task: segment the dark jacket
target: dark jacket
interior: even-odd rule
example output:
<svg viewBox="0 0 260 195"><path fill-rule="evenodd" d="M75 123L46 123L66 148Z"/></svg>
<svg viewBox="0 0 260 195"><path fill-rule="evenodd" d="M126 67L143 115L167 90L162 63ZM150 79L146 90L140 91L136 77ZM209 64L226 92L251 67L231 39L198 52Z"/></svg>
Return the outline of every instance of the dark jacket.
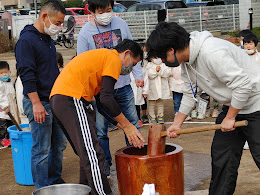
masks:
<svg viewBox="0 0 260 195"><path fill-rule="evenodd" d="M59 73L56 58L56 49L54 45L53 41L50 36L41 33L32 25L27 25L21 32L20 37L15 47L15 58L16 56L18 74L20 75L23 85L23 94L28 97L27 93L37 92L41 100L46 100L49 96L53 85Z"/></svg>

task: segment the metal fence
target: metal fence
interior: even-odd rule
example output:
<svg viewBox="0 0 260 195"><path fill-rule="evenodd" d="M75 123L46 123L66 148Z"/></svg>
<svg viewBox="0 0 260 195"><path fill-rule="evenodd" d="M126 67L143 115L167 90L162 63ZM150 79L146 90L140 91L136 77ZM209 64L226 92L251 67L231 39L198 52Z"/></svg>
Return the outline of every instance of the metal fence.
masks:
<svg viewBox="0 0 260 195"><path fill-rule="evenodd" d="M190 8L175 10L169 10L168 15L168 21L173 21L178 23L183 27L189 32L197 30L198 31L208 30L209 31L220 30L223 32L239 29L239 5L225 5L221 6L213 6L208 7L204 6L205 7Z"/></svg>
<svg viewBox="0 0 260 195"><path fill-rule="evenodd" d="M7 34L8 36L8 19L0 19L0 34Z"/></svg>
<svg viewBox="0 0 260 195"><path fill-rule="evenodd" d="M167 16L166 21L171 22L176 22L183 27L189 32L197 30L198 31L208 30L209 31L220 30L223 32L231 31L235 30L239 30L240 26L239 13L239 7L238 3L233 5L228 5L207 7L198 7L178 9L173 9L167 10ZM134 40L138 40L147 39L152 31L153 31L157 23L157 11L144 11L140 12L131 12L115 13L115 16L120 17L126 21L128 25ZM29 24L34 23L34 18L27 16L23 18L20 16L13 16L13 35L18 38L21 30L25 24ZM253 27L260 26L260 3L251 3L254 10L253 19ZM86 16L75 17L77 24L75 36L76 40L79 32L83 25L92 18L91 14Z"/></svg>

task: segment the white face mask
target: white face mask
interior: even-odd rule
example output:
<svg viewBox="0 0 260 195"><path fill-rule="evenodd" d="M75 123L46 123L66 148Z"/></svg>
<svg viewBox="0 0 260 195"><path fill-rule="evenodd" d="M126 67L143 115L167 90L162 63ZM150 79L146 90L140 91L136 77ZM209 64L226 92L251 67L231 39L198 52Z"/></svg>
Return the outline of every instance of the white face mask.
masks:
<svg viewBox="0 0 260 195"><path fill-rule="evenodd" d="M143 54L143 58L146 59L148 56L148 52L144 52Z"/></svg>
<svg viewBox="0 0 260 195"><path fill-rule="evenodd" d="M96 14L96 21L101 25L106 26L111 23L113 16L113 12L108 12L110 13Z"/></svg>
<svg viewBox="0 0 260 195"><path fill-rule="evenodd" d="M241 46L243 49L243 41L240 41Z"/></svg>
<svg viewBox="0 0 260 195"><path fill-rule="evenodd" d="M245 52L249 55L251 55L255 53L256 52L254 48L254 50L248 50L244 49Z"/></svg>
<svg viewBox="0 0 260 195"><path fill-rule="evenodd" d="M44 21L44 32L49 35L52 36L57 34L63 29L61 28L63 27L52 24L49 18L49 15L48 18L50 23L50 27L48 28L46 28L45 23Z"/></svg>
<svg viewBox="0 0 260 195"><path fill-rule="evenodd" d="M153 62L158 65L160 65L162 62L161 58L155 58L157 59L153 59Z"/></svg>

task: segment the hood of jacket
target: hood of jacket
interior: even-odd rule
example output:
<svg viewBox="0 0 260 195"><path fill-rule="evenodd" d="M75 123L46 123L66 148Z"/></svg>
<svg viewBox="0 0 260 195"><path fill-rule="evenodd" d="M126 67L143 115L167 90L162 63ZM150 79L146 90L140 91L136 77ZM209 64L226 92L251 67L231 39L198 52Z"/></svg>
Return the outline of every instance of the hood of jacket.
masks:
<svg viewBox="0 0 260 195"><path fill-rule="evenodd" d="M192 65L195 61L205 40L210 37L214 37L213 36L210 32L206 31L201 32L195 31L190 33L190 41L189 45L190 49L189 58L189 64Z"/></svg>
<svg viewBox="0 0 260 195"><path fill-rule="evenodd" d="M35 37L40 37L40 39L45 41L48 45L53 46L55 46L51 44L51 38L50 36L46 34L40 33L41 32L37 30L39 29L37 29L32 25L26 25L22 31L21 30L20 37L27 38L31 39L32 41L36 39L34 38L39 39Z"/></svg>
<svg viewBox="0 0 260 195"><path fill-rule="evenodd" d="M38 35L42 35L41 34L33 25L26 25L22 31L21 31L20 35L21 37L24 33L29 31L30 32Z"/></svg>

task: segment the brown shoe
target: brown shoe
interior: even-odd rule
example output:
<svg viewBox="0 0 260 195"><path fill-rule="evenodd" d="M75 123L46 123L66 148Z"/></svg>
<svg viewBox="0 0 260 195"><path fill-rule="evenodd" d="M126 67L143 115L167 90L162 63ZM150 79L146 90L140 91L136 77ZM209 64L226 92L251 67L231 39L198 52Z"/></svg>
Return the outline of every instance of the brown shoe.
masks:
<svg viewBox="0 0 260 195"><path fill-rule="evenodd" d="M211 116L211 110L209 108L206 112L205 117L207 118Z"/></svg>

